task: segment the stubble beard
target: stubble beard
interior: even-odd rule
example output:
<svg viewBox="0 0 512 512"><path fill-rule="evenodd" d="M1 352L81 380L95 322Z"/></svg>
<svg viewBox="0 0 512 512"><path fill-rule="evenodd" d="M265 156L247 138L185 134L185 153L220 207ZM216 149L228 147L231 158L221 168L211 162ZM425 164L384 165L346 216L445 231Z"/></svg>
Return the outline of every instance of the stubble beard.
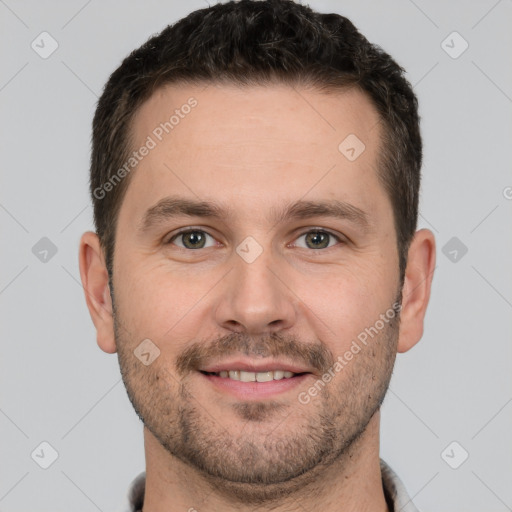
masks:
<svg viewBox="0 0 512 512"><path fill-rule="evenodd" d="M319 488L323 473L334 464L341 466L357 455L357 442L363 435L370 421L382 404L389 385L395 360L399 328L399 315L394 319L373 339L307 404L300 404L296 397L284 401L273 400L262 402L237 402L227 413L236 417L236 423L233 427L221 425L221 413L211 414L206 405L199 402L191 389L190 374L181 378L170 372L159 358L149 366L144 365L132 354L137 342L124 334L121 319L117 311L114 315L114 326L120 369L129 398L137 414L146 427L171 456L178 459L197 472L215 491L241 503L256 505L280 500L309 486L311 491ZM260 344L252 353L262 353ZM266 340L264 345L267 349L273 340Z"/></svg>

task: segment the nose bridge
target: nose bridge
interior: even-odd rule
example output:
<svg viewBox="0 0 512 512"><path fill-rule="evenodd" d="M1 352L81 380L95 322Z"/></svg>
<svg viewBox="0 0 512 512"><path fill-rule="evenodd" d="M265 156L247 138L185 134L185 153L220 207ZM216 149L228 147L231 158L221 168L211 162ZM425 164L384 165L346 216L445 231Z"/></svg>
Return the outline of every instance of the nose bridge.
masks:
<svg viewBox="0 0 512 512"><path fill-rule="evenodd" d="M217 310L217 322L223 327L256 334L284 329L292 325L295 318L295 313L292 294L282 281L278 273L279 259L274 256L270 247L265 249L249 236L237 248L233 256L234 267L228 275L222 291Z"/></svg>

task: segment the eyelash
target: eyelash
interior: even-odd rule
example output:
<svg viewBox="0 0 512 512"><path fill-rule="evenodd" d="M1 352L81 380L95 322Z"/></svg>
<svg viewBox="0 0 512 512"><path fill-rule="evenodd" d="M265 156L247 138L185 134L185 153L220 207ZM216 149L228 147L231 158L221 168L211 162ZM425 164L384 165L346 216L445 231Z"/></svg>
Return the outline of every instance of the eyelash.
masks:
<svg viewBox="0 0 512 512"><path fill-rule="evenodd" d="M339 236L335 234L330 231L323 228L312 228L298 235L296 238L297 239L301 237L310 233L322 233L327 234L335 239L339 243L345 243L345 241ZM165 242L165 245L171 245L174 240L181 236L189 233L198 232L203 233L215 239L213 236L203 229L187 228L183 230L178 232L172 236L169 240ZM176 246L179 248L190 252L199 250L204 248L194 249L189 249L184 247ZM333 248L333 246L320 249L308 249L314 251L325 250Z"/></svg>

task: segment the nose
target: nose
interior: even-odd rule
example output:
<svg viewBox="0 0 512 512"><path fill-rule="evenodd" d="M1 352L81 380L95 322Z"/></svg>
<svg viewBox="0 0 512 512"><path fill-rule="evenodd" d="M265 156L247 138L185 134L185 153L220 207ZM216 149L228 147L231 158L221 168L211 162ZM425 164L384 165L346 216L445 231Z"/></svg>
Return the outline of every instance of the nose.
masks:
<svg viewBox="0 0 512 512"><path fill-rule="evenodd" d="M233 254L234 262L234 267L225 277L219 290L219 300L216 312L216 320L219 326L232 331L255 335L271 333L289 328L295 323L297 299L280 274L278 266L271 256L269 251L264 251L256 260L249 263L237 254Z"/></svg>

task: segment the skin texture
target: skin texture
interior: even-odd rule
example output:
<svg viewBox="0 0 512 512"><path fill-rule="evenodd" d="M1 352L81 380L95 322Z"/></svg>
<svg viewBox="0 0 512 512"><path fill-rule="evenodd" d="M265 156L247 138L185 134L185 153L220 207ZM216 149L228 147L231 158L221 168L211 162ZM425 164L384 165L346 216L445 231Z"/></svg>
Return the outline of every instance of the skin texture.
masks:
<svg viewBox="0 0 512 512"><path fill-rule="evenodd" d="M407 351L421 339L435 261L435 239L429 230L418 230L410 248L404 286L400 289L397 244L391 204L376 174L381 126L377 113L366 96L355 89L329 94L282 85L242 88L216 84L199 87L172 86L160 89L140 108L133 125L134 148L140 147L155 128L193 95L198 104L141 160L133 174L119 213L111 295L104 258L96 234L85 232L80 243L80 271L90 313L96 327L98 346L107 353L118 352L123 379L131 401L144 424L147 481L144 512L170 510L261 510L386 511L379 464L379 408L387 388L397 352ZM287 361L311 372L294 388L265 399L240 399L211 385L198 369L236 356L256 362ZM170 195L188 199L215 202L229 211L222 218L180 216L163 220L147 229L140 229L146 210ZM341 200L365 212L367 224L323 215L277 222L271 217L285 206L299 200L315 202ZM300 403L299 392L307 392L366 329L372 327L403 295L401 313L386 323L308 403ZM355 134L366 146L357 160L349 161L337 148L349 134ZM147 338L161 351L151 365L143 365L133 352ZM262 252L249 264L236 249L250 235ZM195 228L204 239L204 247L189 235L175 236L182 228ZM315 229L333 235L315 239Z"/></svg>

